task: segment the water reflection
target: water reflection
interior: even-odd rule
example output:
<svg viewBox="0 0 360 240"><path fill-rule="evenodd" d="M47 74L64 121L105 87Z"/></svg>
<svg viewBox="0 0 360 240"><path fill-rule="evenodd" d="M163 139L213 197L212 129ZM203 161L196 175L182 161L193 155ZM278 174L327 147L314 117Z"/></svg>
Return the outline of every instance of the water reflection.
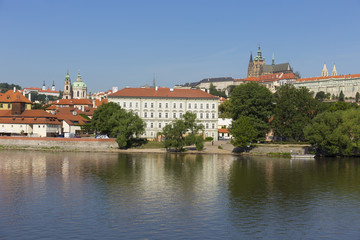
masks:
<svg viewBox="0 0 360 240"><path fill-rule="evenodd" d="M53 153L10 151L2 151L0 157L0 238L16 238L20 236L26 239L53 238L59 237L87 239L120 238L176 238L261 238L310 238L326 236L339 236L353 238L360 235L360 230L355 224L360 215L359 200L359 159L328 159L312 161L292 161L285 159L258 157L239 157L220 155L117 154L90 153Z"/></svg>

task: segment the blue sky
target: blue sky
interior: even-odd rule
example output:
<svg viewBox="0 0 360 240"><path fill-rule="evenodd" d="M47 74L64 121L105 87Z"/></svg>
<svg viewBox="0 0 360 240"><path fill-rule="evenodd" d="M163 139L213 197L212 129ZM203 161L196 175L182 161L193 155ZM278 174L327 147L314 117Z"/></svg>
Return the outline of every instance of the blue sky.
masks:
<svg viewBox="0 0 360 240"><path fill-rule="evenodd" d="M360 4L359 0L331 1L224 1L199 0L165 1L150 0L114 1L65 0L57 1L34 0L30 1L12 0L0 0L0 65L1 73L0 82L14 83L26 87L41 87L44 80L49 87L54 80L57 89L62 88L67 69L69 69L71 78L74 82L79 68L83 79L91 92L111 89L112 85L121 88L127 86L136 87L151 83L155 71L157 85L171 87L176 84L198 81L205 78L227 76L237 78L246 78L249 55L251 50L255 56L260 41L263 55L269 65L274 50L276 63L289 62L295 71L299 71L302 77L319 76L325 62L330 72L335 62L339 74L359 73L360 37Z"/></svg>

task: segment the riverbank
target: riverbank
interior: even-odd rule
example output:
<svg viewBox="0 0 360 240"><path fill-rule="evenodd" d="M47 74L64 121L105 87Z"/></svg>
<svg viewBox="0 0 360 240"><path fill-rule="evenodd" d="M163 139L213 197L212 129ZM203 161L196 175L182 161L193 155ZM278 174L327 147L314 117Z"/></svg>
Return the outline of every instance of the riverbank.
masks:
<svg viewBox="0 0 360 240"><path fill-rule="evenodd" d="M0 149L32 150L43 151L65 151L88 152L108 152L131 153L166 153L166 149L162 148L141 148L119 149L115 139L105 139L83 138L41 138L19 137L0 137ZM273 144L259 144L254 148L247 152L238 152L234 151L234 148L229 141L218 141L214 142L205 142L203 151L198 151L193 147L187 147L185 154L218 154L241 155L258 155L281 156L287 155L291 152L299 154L304 154L310 146L309 145Z"/></svg>

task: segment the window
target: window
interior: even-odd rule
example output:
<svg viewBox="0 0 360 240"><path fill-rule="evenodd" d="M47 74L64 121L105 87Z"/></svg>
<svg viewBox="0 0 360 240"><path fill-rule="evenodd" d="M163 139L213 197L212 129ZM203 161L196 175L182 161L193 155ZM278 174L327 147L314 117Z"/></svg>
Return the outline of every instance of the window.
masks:
<svg viewBox="0 0 360 240"><path fill-rule="evenodd" d="M182 118L183 114L181 113L179 113L179 117Z"/></svg>
<svg viewBox="0 0 360 240"><path fill-rule="evenodd" d="M176 108L176 103L173 103L173 108Z"/></svg>
<svg viewBox="0 0 360 240"><path fill-rule="evenodd" d="M120 106L121 106L121 103L120 102L116 103Z"/></svg>
<svg viewBox="0 0 360 240"><path fill-rule="evenodd" d="M203 117L203 113L200 113L200 117L202 120Z"/></svg>
<svg viewBox="0 0 360 240"><path fill-rule="evenodd" d="M132 107L132 102L130 102L129 105L129 107Z"/></svg>
<svg viewBox="0 0 360 240"><path fill-rule="evenodd" d="M147 108L147 102L144 103L144 108Z"/></svg>
<svg viewBox="0 0 360 240"><path fill-rule="evenodd" d="M194 106L195 110L197 108L197 104L195 102Z"/></svg>
<svg viewBox="0 0 360 240"><path fill-rule="evenodd" d="M162 113L160 111L158 115L159 117L160 119L162 117Z"/></svg>
<svg viewBox="0 0 360 240"><path fill-rule="evenodd" d="M153 128L153 123L150 123L150 128Z"/></svg>
<svg viewBox="0 0 360 240"><path fill-rule="evenodd" d="M0 108L3 108L3 104L0 104Z"/></svg>
<svg viewBox="0 0 360 240"><path fill-rule="evenodd" d="M215 109L215 104L212 104L212 108Z"/></svg>
<svg viewBox="0 0 360 240"><path fill-rule="evenodd" d="M203 104L200 104L200 109L203 109Z"/></svg>
<svg viewBox="0 0 360 240"><path fill-rule="evenodd" d="M125 109L126 106L126 102L123 102L123 106Z"/></svg>
<svg viewBox="0 0 360 240"><path fill-rule="evenodd" d="M136 108L138 108L138 102L135 103Z"/></svg>
<svg viewBox="0 0 360 240"><path fill-rule="evenodd" d="M158 125L161 130L162 125L161 127L161 125L163 124L159 123Z"/></svg>
<svg viewBox="0 0 360 240"><path fill-rule="evenodd" d="M215 124L213 122L212 126L213 130L215 128Z"/></svg>
<svg viewBox="0 0 360 240"><path fill-rule="evenodd" d="M163 107L162 106L162 103L159 103L159 108Z"/></svg>
<svg viewBox="0 0 360 240"><path fill-rule="evenodd" d="M168 108L168 103L165 103L165 108Z"/></svg>
<svg viewBox="0 0 360 240"><path fill-rule="evenodd" d="M173 118L176 118L176 113L173 113Z"/></svg>
<svg viewBox="0 0 360 240"><path fill-rule="evenodd" d="M11 104L8 104L8 108L12 107L11 106Z"/></svg>
<svg viewBox="0 0 360 240"><path fill-rule="evenodd" d="M77 97L79 97L79 91L77 91Z"/></svg>
<svg viewBox="0 0 360 240"><path fill-rule="evenodd" d="M150 114L151 119L152 117L153 119L154 114L152 111Z"/></svg>
<svg viewBox="0 0 360 240"><path fill-rule="evenodd" d="M155 107L154 106L154 103L152 101L150 104L151 108Z"/></svg>
<svg viewBox="0 0 360 240"><path fill-rule="evenodd" d="M206 104L206 108L209 109L209 104Z"/></svg>
<svg viewBox="0 0 360 240"><path fill-rule="evenodd" d="M182 108L182 103L180 103L179 106L179 108Z"/></svg>
<svg viewBox="0 0 360 240"><path fill-rule="evenodd" d="M152 131L150 134L152 137L154 135Z"/></svg>
<svg viewBox="0 0 360 240"><path fill-rule="evenodd" d="M212 113L212 118L215 119L215 113Z"/></svg>
<svg viewBox="0 0 360 240"><path fill-rule="evenodd" d="M13 126L14 125L11 125L11 129ZM39 125L39 127L40 127L40 126Z"/></svg>
<svg viewBox="0 0 360 240"><path fill-rule="evenodd" d="M68 86L66 86L66 90L68 90Z"/></svg>
<svg viewBox="0 0 360 240"><path fill-rule="evenodd" d="M147 112L144 112L144 118L147 118Z"/></svg>
<svg viewBox="0 0 360 240"><path fill-rule="evenodd" d="M189 109L191 109L191 103L189 103L188 106Z"/></svg>
<svg viewBox="0 0 360 240"><path fill-rule="evenodd" d="M214 133L212 133L212 137L214 137Z"/></svg>
<svg viewBox="0 0 360 240"><path fill-rule="evenodd" d="M168 118L168 113L165 113L165 118Z"/></svg>
<svg viewBox="0 0 360 240"><path fill-rule="evenodd" d="M40 125L37 127L40 128Z"/></svg>
<svg viewBox="0 0 360 240"><path fill-rule="evenodd" d="M206 117L208 120L209 117L209 113L206 113Z"/></svg>
<svg viewBox="0 0 360 240"><path fill-rule="evenodd" d="M206 129L209 128L209 124L207 122L206 125Z"/></svg>

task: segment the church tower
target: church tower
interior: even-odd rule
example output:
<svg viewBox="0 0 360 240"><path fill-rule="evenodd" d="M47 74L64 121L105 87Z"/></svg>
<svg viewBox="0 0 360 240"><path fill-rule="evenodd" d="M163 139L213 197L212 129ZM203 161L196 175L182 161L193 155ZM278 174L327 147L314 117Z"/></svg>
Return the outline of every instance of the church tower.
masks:
<svg viewBox="0 0 360 240"><path fill-rule="evenodd" d="M73 96L74 99L86 99L87 97L87 85L83 82L80 74L80 70L79 70L76 81L72 84Z"/></svg>
<svg viewBox="0 0 360 240"><path fill-rule="evenodd" d="M262 67L265 63L265 59L262 57L262 53L260 47L260 43L258 47L257 55L254 59L253 64L253 69L252 73L253 77L259 77L261 75Z"/></svg>
<svg viewBox="0 0 360 240"><path fill-rule="evenodd" d="M322 75L320 76L324 77L328 76L328 72L325 62L324 64L322 72Z"/></svg>
<svg viewBox="0 0 360 240"><path fill-rule="evenodd" d="M63 95L63 99L72 99L72 89L71 80L69 76L69 71L67 71L67 74L65 78L64 89Z"/></svg>
<svg viewBox="0 0 360 240"><path fill-rule="evenodd" d="M335 63L332 71L332 76L337 76L337 71L336 70Z"/></svg>
<svg viewBox="0 0 360 240"><path fill-rule="evenodd" d="M248 68L248 73L247 77L252 77L253 70L253 66L254 66L253 62L252 51L250 54L250 58Z"/></svg>

